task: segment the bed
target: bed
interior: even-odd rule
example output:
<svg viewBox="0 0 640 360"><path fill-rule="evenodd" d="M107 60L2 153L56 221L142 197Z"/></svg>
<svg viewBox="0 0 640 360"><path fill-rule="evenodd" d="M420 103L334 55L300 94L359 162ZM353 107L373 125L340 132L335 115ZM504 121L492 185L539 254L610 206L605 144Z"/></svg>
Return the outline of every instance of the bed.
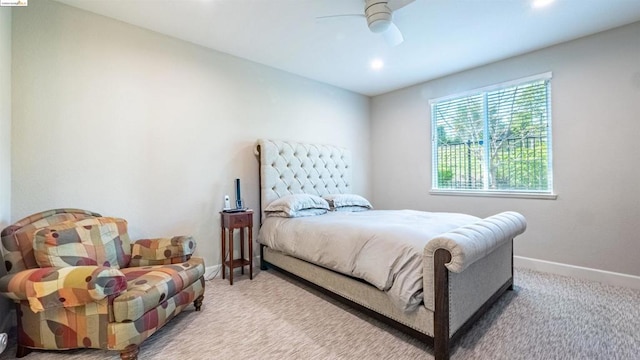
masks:
<svg viewBox="0 0 640 360"><path fill-rule="evenodd" d="M433 347L435 360L449 360L452 344L506 291L513 288L513 238L525 231L526 221L521 214L508 211L482 219L466 214L432 213L407 210L368 210L366 199L354 194L351 181L351 155L347 149L333 146L261 139L257 143L255 152L259 160L261 225L258 240L260 244L261 269L273 268L298 279L374 317L426 342ZM317 199L323 197L336 208L327 207ZM385 253L397 253L395 258L387 259Z"/></svg>

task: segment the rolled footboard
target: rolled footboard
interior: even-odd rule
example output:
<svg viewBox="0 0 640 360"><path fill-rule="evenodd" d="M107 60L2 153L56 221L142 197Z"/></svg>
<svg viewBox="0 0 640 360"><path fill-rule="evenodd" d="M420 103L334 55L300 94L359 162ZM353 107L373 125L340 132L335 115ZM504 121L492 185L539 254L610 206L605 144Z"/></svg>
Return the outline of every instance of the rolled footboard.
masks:
<svg viewBox="0 0 640 360"><path fill-rule="evenodd" d="M424 300L425 306L430 310L434 311L434 266L435 254L438 249L447 250L451 255L451 260L444 265L448 270L455 273L460 273L474 263L483 258L526 230L526 220L523 215L516 212L503 212L464 226L440 235L429 241L424 250L424 268L423 272Z"/></svg>
<svg viewBox="0 0 640 360"><path fill-rule="evenodd" d="M424 264L432 269L434 255L437 249L444 249L450 252L452 257L450 262L445 265L449 271L459 273L478 260L484 257L508 241L512 240L516 236L524 232L526 228L526 221L523 215L516 212L503 212L464 226L438 236L433 239L425 246L424 253L425 259L430 263Z"/></svg>
<svg viewBox="0 0 640 360"><path fill-rule="evenodd" d="M436 360L449 360L450 343L454 341L497 300L497 298L513 284L513 238L523 232L526 227L526 221L521 214L513 212L505 212L459 228L434 238L425 246L423 278L425 307L434 312L434 347Z"/></svg>

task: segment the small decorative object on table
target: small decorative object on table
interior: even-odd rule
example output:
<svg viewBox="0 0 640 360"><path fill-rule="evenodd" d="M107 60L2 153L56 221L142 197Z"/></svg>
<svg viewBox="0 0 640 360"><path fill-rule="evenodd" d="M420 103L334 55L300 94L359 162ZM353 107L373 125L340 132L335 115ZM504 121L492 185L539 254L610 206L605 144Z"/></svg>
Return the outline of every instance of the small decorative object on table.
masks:
<svg viewBox="0 0 640 360"><path fill-rule="evenodd" d="M244 274L244 266L248 264L250 278L252 281L253 257L253 238L252 234L253 222L253 211L250 209L233 209L234 213L227 210L220 212L221 216L221 236L222 278L225 279L226 275L226 267L229 267L229 277L230 285L233 285L233 270L237 267L241 267L241 273ZM240 228L240 258L234 260L233 231ZM245 228L248 234L248 254L245 259ZM227 239L229 240L228 253L228 261L227 258Z"/></svg>

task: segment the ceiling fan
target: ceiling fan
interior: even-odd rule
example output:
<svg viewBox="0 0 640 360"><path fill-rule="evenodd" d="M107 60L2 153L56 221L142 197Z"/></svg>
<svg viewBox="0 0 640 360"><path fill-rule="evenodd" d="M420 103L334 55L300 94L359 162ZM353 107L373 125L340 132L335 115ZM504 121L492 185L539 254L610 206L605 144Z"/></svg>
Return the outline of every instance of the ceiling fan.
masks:
<svg viewBox="0 0 640 360"><path fill-rule="evenodd" d="M370 31L381 34L390 46L396 46L404 41L403 35L398 28L393 22L393 12L415 1L416 0L365 0L364 7L364 14L347 14L333 15L317 17L317 19L321 19L337 17L365 17Z"/></svg>

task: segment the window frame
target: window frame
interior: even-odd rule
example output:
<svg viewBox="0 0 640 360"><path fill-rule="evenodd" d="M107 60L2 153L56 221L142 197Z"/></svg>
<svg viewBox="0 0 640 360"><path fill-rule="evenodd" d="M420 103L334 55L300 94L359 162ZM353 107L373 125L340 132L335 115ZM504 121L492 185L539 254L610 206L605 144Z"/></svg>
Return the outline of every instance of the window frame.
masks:
<svg viewBox="0 0 640 360"><path fill-rule="evenodd" d="M552 123L552 91L551 86L552 72L548 72L539 74L500 83L453 94L429 100L430 111L432 152L431 157L431 189L429 193L433 195L444 195L467 196L522 198L552 199L556 199L558 195L554 192L553 171ZM438 146L437 139L438 133L436 116L434 115L435 105L446 101L480 95L486 98L486 93L537 81L548 81L546 94L547 118L546 140L547 152L547 182L548 186L547 190L525 190L521 189L507 190L503 189L497 190L485 189L442 189L438 188ZM483 116L483 126L488 127L488 122L486 116ZM484 113L486 114L487 109L483 109Z"/></svg>

